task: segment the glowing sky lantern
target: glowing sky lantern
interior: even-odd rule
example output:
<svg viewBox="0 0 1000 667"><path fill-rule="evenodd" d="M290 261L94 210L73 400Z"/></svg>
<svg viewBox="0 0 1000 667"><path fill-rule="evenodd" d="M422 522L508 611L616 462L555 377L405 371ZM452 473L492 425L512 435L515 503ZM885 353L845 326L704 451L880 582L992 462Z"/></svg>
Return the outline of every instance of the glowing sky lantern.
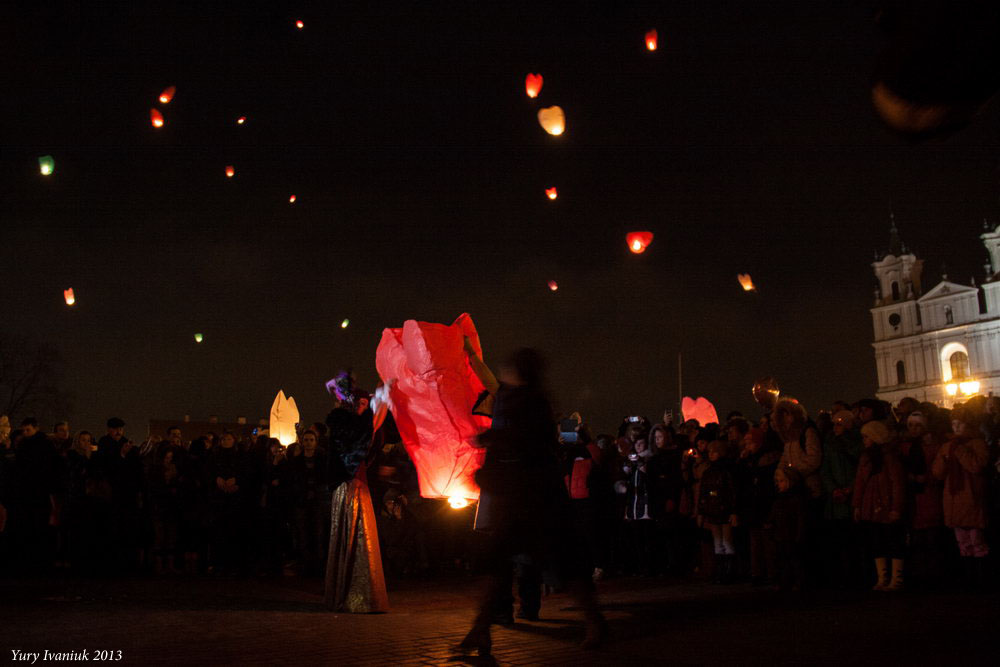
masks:
<svg viewBox="0 0 1000 667"><path fill-rule="evenodd" d="M719 420L714 405L704 397L698 397L696 400L685 396L682 400L681 409L684 420L695 419L701 427L711 423L719 424Z"/></svg>
<svg viewBox="0 0 1000 667"><path fill-rule="evenodd" d="M652 241L654 236L652 232L643 231L641 232L632 232L626 235L626 239L629 250L633 253L638 254L643 253Z"/></svg>
<svg viewBox="0 0 1000 667"><path fill-rule="evenodd" d="M241 116L237 118L236 123L240 125L244 124L246 122L246 118L245 116Z"/></svg>
<svg viewBox="0 0 1000 667"><path fill-rule="evenodd" d="M546 188L545 192L547 196L550 200L555 200L558 196L557 187L549 187L551 188Z"/></svg>
<svg viewBox="0 0 1000 667"><path fill-rule="evenodd" d="M738 280L744 291L756 291L756 288L752 281L750 274L738 274Z"/></svg>
<svg viewBox="0 0 1000 667"><path fill-rule="evenodd" d="M73 288L69 288L64 291L64 297L66 305L71 306L75 305L75 296Z"/></svg>
<svg viewBox="0 0 1000 667"><path fill-rule="evenodd" d="M558 106L551 106L553 107L543 108L538 111L538 119L540 124L547 133L556 136L563 134L565 130L565 116L563 110Z"/></svg>
<svg viewBox="0 0 1000 667"><path fill-rule="evenodd" d="M650 29L645 35L645 40L646 48L650 51L656 51L658 47L658 34L656 29Z"/></svg>
<svg viewBox="0 0 1000 667"><path fill-rule="evenodd" d="M289 202L290 204L294 204L295 203L297 199L296 195L292 194L289 198Z"/></svg>
<svg viewBox="0 0 1000 667"><path fill-rule="evenodd" d="M235 174L235 170L233 165L227 165L225 169L225 173L228 178L232 178Z"/></svg>
<svg viewBox="0 0 1000 667"><path fill-rule="evenodd" d="M295 25L300 30L304 28L304 22L301 20L296 20Z"/></svg>
<svg viewBox="0 0 1000 667"><path fill-rule="evenodd" d="M150 109L150 117L151 123L154 128L161 128L164 124L164 119L160 111L154 108Z"/></svg>
<svg viewBox="0 0 1000 667"><path fill-rule="evenodd" d="M538 96L543 85L543 75L530 73L526 76L525 83L525 90L529 98L535 98Z"/></svg>
<svg viewBox="0 0 1000 667"><path fill-rule="evenodd" d="M283 390L279 390L270 410L269 431L270 437L275 438L284 446L289 446L297 440L296 425L299 421L299 411L293 398L284 396Z"/></svg>
<svg viewBox="0 0 1000 667"><path fill-rule="evenodd" d="M474 473L482 464L486 450L474 446L476 436L489 426L491 419L471 414L484 386L473 371L463 345L464 338L468 337L477 355L482 354L478 335L470 317L465 313L450 325L407 320L401 328L384 330L376 354L376 368L385 385L390 387L391 409L407 452L416 468L421 496L428 498L447 498L454 508L479 498L479 490L473 478Z"/></svg>
<svg viewBox="0 0 1000 667"><path fill-rule="evenodd" d="M161 104L166 104L170 103L173 98L176 91L175 86L170 86L163 91L159 96L159 100Z"/></svg>
<svg viewBox="0 0 1000 667"><path fill-rule="evenodd" d="M550 280L547 284L550 290L554 292L558 290L558 285L556 281L554 280Z"/></svg>
<svg viewBox="0 0 1000 667"><path fill-rule="evenodd" d="M194 339L197 343L201 343L203 340L203 334L201 333L195 333L194 335Z"/></svg>
<svg viewBox="0 0 1000 667"><path fill-rule="evenodd" d="M39 168L41 175L48 176L54 172L54 158L50 155L45 155L38 158Z"/></svg>
<svg viewBox="0 0 1000 667"><path fill-rule="evenodd" d="M349 325L350 323L349 319L345 318L341 323L340 325L342 329L346 329Z"/></svg>

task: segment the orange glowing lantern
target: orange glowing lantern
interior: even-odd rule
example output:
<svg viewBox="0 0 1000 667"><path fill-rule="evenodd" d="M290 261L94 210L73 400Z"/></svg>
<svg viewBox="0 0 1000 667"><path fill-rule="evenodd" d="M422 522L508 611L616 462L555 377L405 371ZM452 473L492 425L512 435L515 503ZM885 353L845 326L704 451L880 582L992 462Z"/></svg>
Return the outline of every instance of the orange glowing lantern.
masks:
<svg viewBox="0 0 1000 667"><path fill-rule="evenodd" d="M756 288L752 281L750 274L738 274L738 280L744 291L756 291Z"/></svg>
<svg viewBox="0 0 1000 667"><path fill-rule="evenodd" d="M64 297L66 305L71 306L75 305L75 296L73 288L69 288L64 291Z"/></svg>
<svg viewBox="0 0 1000 667"><path fill-rule="evenodd" d="M485 449L477 446L476 436L490 426L490 418L475 415L472 411L485 387L472 368L463 343L467 336L480 359L482 354L478 335L470 317L464 314L450 325L407 320L401 328L384 330L376 352L376 367L385 387L389 387L390 406L405 448L416 469L420 493L422 497L448 499L452 507L459 508L478 498L479 490L472 475L483 463Z"/></svg>
<svg viewBox="0 0 1000 667"><path fill-rule="evenodd" d="M562 134L565 130L565 116L563 110L558 105L546 108L540 109L537 114L539 122L545 131L551 135L557 136Z"/></svg>
<svg viewBox="0 0 1000 667"><path fill-rule="evenodd" d="M297 198L296 195L292 194L289 198L289 202L290 204L294 204L295 203Z"/></svg>
<svg viewBox="0 0 1000 667"><path fill-rule="evenodd" d="M235 174L235 170L233 165L228 165L225 169L225 173L228 178L232 178Z"/></svg>
<svg viewBox="0 0 1000 667"><path fill-rule="evenodd" d="M236 123L240 125L244 124L246 120L246 116L239 116L241 117L237 118Z"/></svg>
<svg viewBox="0 0 1000 667"><path fill-rule="evenodd" d="M301 20L297 20L295 23L296 27L300 30L304 28L304 22Z"/></svg>
<svg viewBox="0 0 1000 667"><path fill-rule="evenodd" d="M650 51L656 51L658 47L658 34L656 29L650 29L645 35L645 40L646 48Z"/></svg>
<svg viewBox="0 0 1000 667"><path fill-rule="evenodd" d="M526 76L525 83L525 90L529 98L535 98L538 96L543 85L543 75L530 73Z"/></svg>
<svg viewBox="0 0 1000 667"><path fill-rule="evenodd" d="M164 119L162 115L158 109L152 108L150 111L150 115L151 123L154 128L161 128L164 124Z"/></svg>
<svg viewBox="0 0 1000 667"><path fill-rule="evenodd" d="M555 280L551 280L549 281L548 282L548 286L550 290L554 292L558 290L558 285L556 281Z"/></svg>
<svg viewBox="0 0 1000 667"><path fill-rule="evenodd" d="M707 399L700 396L695 399L686 396L682 398L681 410L684 420L694 419L698 422L699 426L704 426L711 423L719 424L719 419L714 405Z"/></svg>
<svg viewBox="0 0 1000 667"><path fill-rule="evenodd" d="M175 86L170 86L163 91L159 96L159 100L161 104L167 104L171 102L173 98L176 91Z"/></svg>
<svg viewBox="0 0 1000 667"><path fill-rule="evenodd" d="M558 195L556 187L550 187L545 190L547 197L551 200L557 199Z"/></svg>
<svg viewBox="0 0 1000 667"><path fill-rule="evenodd" d="M653 232L643 231L641 232L632 232L626 235L626 239L629 250L633 253L638 254L643 253L654 238Z"/></svg>

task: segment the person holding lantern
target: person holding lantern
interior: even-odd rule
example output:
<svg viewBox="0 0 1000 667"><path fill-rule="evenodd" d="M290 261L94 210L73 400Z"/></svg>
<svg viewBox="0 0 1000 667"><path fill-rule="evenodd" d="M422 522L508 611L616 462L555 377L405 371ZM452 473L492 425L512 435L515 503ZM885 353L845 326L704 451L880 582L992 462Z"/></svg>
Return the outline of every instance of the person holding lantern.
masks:
<svg viewBox="0 0 1000 667"><path fill-rule="evenodd" d="M367 482L366 463L373 448L374 436L387 412L387 402L380 401L375 414L369 406L370 398L368 393L356 386L353 374L344 370L326 385L335 400L335 406L326 418L331 449L329 457L329 483L334 489L331 505L331 524L325 580L325 603L330 610L351 613L372 613L388 611L388 601L374 510Z"/></svg>

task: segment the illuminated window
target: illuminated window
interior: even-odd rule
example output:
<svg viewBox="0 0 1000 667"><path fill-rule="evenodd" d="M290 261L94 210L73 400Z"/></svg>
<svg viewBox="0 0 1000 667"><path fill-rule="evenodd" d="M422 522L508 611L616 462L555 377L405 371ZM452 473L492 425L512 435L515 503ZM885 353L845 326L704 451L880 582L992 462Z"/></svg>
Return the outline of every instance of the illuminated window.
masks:
<svg viewBox="0 0 1000 667"><path fill-rule="evenodd" d="M969 360L968 355L964 352L959 351L952 354L949 358L951 370L952 378L961 380L969 376Z"/></svg>

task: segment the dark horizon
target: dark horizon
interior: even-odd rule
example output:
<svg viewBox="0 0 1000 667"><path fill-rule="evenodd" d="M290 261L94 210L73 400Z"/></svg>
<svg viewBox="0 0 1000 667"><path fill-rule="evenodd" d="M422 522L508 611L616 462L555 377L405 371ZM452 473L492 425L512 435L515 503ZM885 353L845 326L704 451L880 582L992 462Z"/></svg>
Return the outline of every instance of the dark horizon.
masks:
<svg viewBox="0 0 1000 667"><path fill-rule="evenodd" d="M710 398L722 416L732 408L757 415L749 387L767 374L814 413L837 399L856 400L876 392L872 348L873 252L888 248L890 207L904 242L925 261L924 290L938 282L943 262L954 282L983 279L982 220L998 218L998 118L995 106L954 136L916 144L897 138L878 121L870 103L871 76L882 41L868 4L774 2L752 7L684 2L632 8L600 3L564 13L552 6L481 8L462 14L435 7L301 5L296 12L242 3L239 10L135 9L128 5L4 7L2 25L8 91L2 100L0 255L6 274L0 300L9 331L57 344L69 361L65 387L76 395L71 426L100 431L107 416L121 415L135 438L150 418L264 417L279 388L297 399L304 422L321 420L330 406L323 384L341 368L353 366L363 387L375 385L374 353L383 329L410 319L449 323L465 311L473 316L491 366L518 345L538 347L551 361L550 385L559 411L579 410L599 431L613 431L622 415L639 412L653 419L677 403L677 353L684 353L684 394ZM567 133L551 138L537 125L536 109L555 104L566 109ZM656 239L643 255L627 252L625 233L652 230ZM523 93L529 71L545 76L539 99ZM49 154L56 160L52 176L40 176L37 158ZM742 292L736 274L751 273L759 293ZM648 53L642 35L655 26L660 49ZM149 126L153 106L166 117L163 129ZM155 99L171 84L178 90L169 105ZM74 287L78 304L68 309L61 291ZM549 202L543 191L554 184L560 197Z"/></svg>

